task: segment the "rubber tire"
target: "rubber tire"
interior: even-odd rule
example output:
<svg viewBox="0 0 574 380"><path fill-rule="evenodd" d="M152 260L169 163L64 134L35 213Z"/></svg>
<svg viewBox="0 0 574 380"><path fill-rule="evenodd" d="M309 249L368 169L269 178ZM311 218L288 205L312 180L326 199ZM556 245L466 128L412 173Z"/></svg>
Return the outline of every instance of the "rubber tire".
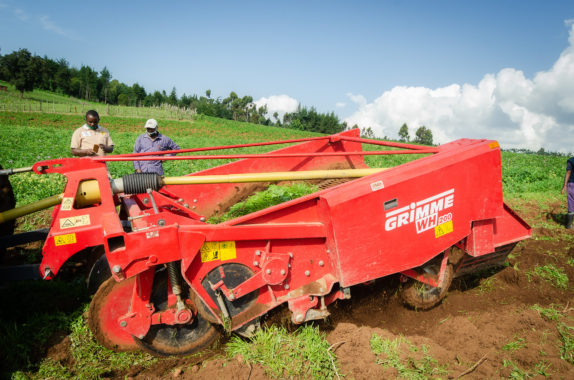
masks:
<svg viewBox="0 0 574 380"><path fill-rule="evenodd" d="M410 278L407 283L403 284L400 293L401 298L404 303L413 308L419 310L427 310L432 308L439 304L446 295L454 277L454 272L451 264L447 264L447 267L445 271L442 287L440 288L433 287Z"/></svg>
<svg viewBox="0 0 574 380"><path fill-rule="evenodd" d="M92 266L88 275L87 284L88 291L90 295L95 294L99 288L104 282L112 277L112 274L104 251L104 254L99 257Z"/></svg>

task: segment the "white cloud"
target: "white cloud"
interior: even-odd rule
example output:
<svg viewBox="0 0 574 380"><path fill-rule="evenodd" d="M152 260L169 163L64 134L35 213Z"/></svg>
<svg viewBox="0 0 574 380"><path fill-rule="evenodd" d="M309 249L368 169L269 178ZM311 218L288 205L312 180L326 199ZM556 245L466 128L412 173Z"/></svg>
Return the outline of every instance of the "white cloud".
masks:
<svg viewBox="0 0 574 380"><path fill-rule="evenodd" d="M282 120L284 113L290 113L296 111L299 104L297 100L287 95L274 95L267 97L263 97L258 100L254 102L258 108L267 105L267 115L272 116L276 111L278 114L279 120Z"/></svg>
<svg viewBox="0 0 574 380"><path fill-rule="evenodd" d="M532 78L526 78L522 71L508 67L495 74L486 74L478 84L457 84L435 89L397 86L386 92L369 104L362 95L346 94L358 107L358 111L344 120L350 125L357 124L361 127L371 126L377 136L396 137L400 126L405 122L409 125L411 137L419 126L424 125L432 130L435 142L443 143L463 137L497 139L504 148L527 148L536 150L542 147L548 150L574 153L574 26L573 20L566 20L570 28L569 45L549 70L539 72Z"/></svg>
<svg viewBox="0 0 574 380"><path fill-rule="evenodd" d="M29 18L28 14L23 10L19 8L15 8L13 11L16 16L17 17L22 21L27 21Z"/></svg>
<svg viewBox="0 0 574 380"><path fill-rule="evenodd" d="M335 107L340 108L342 108L346 106L346 103L344 102L337 102L335 105Z"/></svg>
<svg viewBox="0 0 574 380"><path fill-rule="evenodd" d="M40 17L40 21L42 26L44 30L56 33L57 34L73 40L77 40L78 38L75 33L72 32L68 30L62 28L52 21L48 15L45 15Z"/></svg>

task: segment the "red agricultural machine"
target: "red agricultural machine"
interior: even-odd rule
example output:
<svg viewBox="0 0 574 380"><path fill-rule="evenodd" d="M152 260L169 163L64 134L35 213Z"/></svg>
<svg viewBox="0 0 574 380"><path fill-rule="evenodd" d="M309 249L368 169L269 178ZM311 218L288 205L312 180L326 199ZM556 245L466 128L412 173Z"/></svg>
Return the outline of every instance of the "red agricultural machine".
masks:
<svg viewBox="0 0 574 380"><path fill-rule="evenodd" d="M389 275L402 274L401 294L407 305L426 310L440 302L454 277L502 262L519 241L531 236L530 227L503 202L500 151L497 141L462 139L433 148L359 138L357 129L334 135L306 139L173 151L177 156L134 154L92 158L65 158L37 162L32 168L37 174L60 173L68 178L64 193L56 198L50 229L44 245L40 273L46 280L54 277L69 258L87 250L101 254L91 270L89 285L95 292L89 311L89 325L100 344L115 350L130 350L139 347L158 355L189 354L213 342L223 328L248 336L258 325L260 317L277 306L287 304L295 324L327 317L330 303L351 297L351 287ZM320 191L218 224L207 224L205 218L220 212L272 181L321 180ZM105 163L110 161L215 159L232 158L238 161L181 177L161 177L154 174L133 174L110 180ZM422 154L426 156L392 168L367 168L365 155ZM188 155L184 153L286 143L298 144L263 154ZM392 147L388 150L362 151L366 144Z"/></svg>

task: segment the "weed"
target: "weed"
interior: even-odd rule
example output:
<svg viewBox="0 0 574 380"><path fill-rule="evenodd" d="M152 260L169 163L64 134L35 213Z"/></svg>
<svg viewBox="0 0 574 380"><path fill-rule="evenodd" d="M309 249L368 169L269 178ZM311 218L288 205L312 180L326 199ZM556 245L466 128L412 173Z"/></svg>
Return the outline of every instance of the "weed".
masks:
<svg viewBox="0 0 574 380"><path fill-rule="evenodd" d="M333 378L336 374L336 360L323 333L317 327L307 324L290 334L282 327L274 326L257 331L251 342L245 341L235 335L227 345L226 350L229 356L241 355L246 362L263 366L267 375L274 378L298 378L311 377L315 379Z"/></svg>
<svg viewBox="0 0 574 380"><path fill-rule="evenodd" d="M562 289L568 289L568 277L563 269L559 268L552 264L548 264L541 267L534 268L533 272L529 272L529 279L531 275L535 275L550 283L554 287Z"/></svg>
<svg viewBox="0 0 574 380"><path fill-rule="evenodd" d="M428 354L428 346L423 345L419 348L403 337L392 340L383 338L378 335L373 334L370 340L371 349L374 354L381 357L377 357L377 363L385 367L397 369L399 378L414 379L427 379L431 377L439 377L447 374L446 366L439 365L437 360ZM416 353L420 351L423 355L417 355L418 359L408 353ZM401 359L401 355L405 357L405 353L407 353L406 359Z"/></svg>
<svg viewBox="0 0 574 380"><path fill-rule="evenodd" d="M493 290L494 290L494 278L490 277L492 278L487 278L480 281L480 284L478 288L479 292L483 293L487 293Z"/></svg>
<svg viewBox="0 0 574 380"><path fill-rule="evenodd" d="M551 304L549 308L544 308L540 306L537 304L531 306L531 309L538 311L541 316L550 321L558 321L559 319L562 315L559 310L558 310L552 305Z"/></svg>
<svg viewBox="0 0 574 380"><path fill-rule="evenodd" d="M557 327L558 331L560 334L562 343L561 352L561 358L574 366L574 326L569 326L561 322Z"/></svg>
<svg viewBox="0 0 574 380"><path fill-rule="evenodd" d="M502 347L502 350L509 351L513 352L523 348L526 347L526 343L525 339L521 338L517 338L517 339L508 343Z"/></svg>
<svg viewBox="0 0 574 380"><path fill-rule="evenodd" d="M551 364L545 361L541 361L535 365L534 370L536 373L545 377L551 376L551 374L548 370L550 369L551 365Z"/></svg>
<svg viewBox="0 0 574 380"><path fill-rule="evenodd" d="M509 378L512 379L525 379L533 377L533 375L517 366L514 362L510 360L504 359L503 364L503 368L511 367L511 372Z"/></svg>

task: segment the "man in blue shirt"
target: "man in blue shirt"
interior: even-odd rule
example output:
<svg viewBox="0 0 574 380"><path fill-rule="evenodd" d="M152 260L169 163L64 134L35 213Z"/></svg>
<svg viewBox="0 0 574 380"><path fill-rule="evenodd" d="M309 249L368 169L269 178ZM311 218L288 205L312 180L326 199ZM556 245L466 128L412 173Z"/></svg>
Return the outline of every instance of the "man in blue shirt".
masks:
<svg viewBox="0 0 574 380"><path fill-rule="evenodd" d="M145 125L146 132L138 137L134 146L134 153L149 152L155 152L173 150L177 150L181 148L170 138L158 132L158 122L154 119L148 119ZM133 162L136 173L156 173L160 175L164 174L162 161L158 160L153 160L151 161L135 161Z"/></svg>
<svg viewBox="0 0 574 380"><path fill-rule="evenodd" d="M573 228L574 212L574 176L573 172L574 168L574 157L567 160L566 174L564 180L564 184L561 193L567 192L568 209L566 225L566 228L571 229Z"/></svg>

